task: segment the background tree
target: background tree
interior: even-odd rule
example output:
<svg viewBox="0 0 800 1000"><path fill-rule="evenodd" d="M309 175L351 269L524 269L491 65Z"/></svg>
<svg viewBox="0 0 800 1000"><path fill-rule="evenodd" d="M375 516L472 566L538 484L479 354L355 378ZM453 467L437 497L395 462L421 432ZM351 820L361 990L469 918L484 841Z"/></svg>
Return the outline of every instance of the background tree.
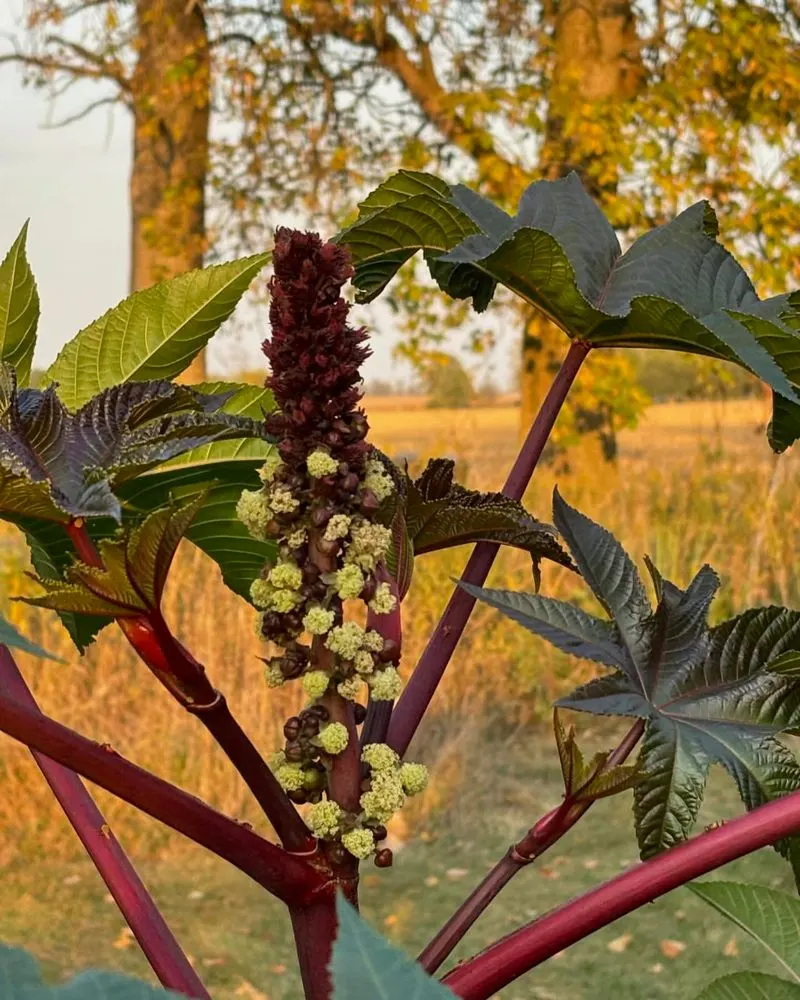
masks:
<svg viewBox="0 0 800 1000"><path fill-rule="evenodd" d="M427 363L423 378L425 390L428 397L427 404L429 408L440 408L459 409L468 407L474 395L472 381L469 374L459 359L451 355L437 355Z"/></svg>
<svg viewBox="0 0 800 1000"><path fill-rule="evenodd" d="M263 246L265 232L284 212L310 215L317 226L340 220L358 192L395 167L430 168L472 183L512 208L525 184L537 176L553 178L575 168L625 238L666 218L691 199L710 197L722 218L724 229L767 292L782 291L782 275L800 273L796 242L784 234L800 232L800 139L794 113L800 98L800 18L791 0L731 3L727 0L658 0L639 7L626 0L439 0L292 0L181 2L169 0L27 0L27 31L5 58L24 63L31 81L59 90L78 77L105 81L103 96L89 107L117 99L133 111L135 151L131 185L134 241L133 281L136 286L195 263L207 242L211 250ZM523 421L549 378L557 343L547 325L526 318L522 365ZM420 326L420 316L436 315L430 287L408 278L393 296L407 319L412 348L423 349L442 324ZM612 384L616 398L631 375L619 358L599 355L592 370L608 366L583 388L574 405L587 411L609 409L598 388Z"/></svg>

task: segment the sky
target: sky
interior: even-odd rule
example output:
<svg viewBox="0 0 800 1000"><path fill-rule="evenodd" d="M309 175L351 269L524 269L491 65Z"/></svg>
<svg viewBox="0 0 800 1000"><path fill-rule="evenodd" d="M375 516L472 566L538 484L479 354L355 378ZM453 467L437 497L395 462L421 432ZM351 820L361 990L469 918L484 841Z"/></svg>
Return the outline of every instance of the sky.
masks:
<svg viewBox="0 0 800 1000"><path fill-rule="evenodd" d="M126 296L129 271L128 186L131 150L131 124L125 109L101 108L84 119L57 129L47 124L76 113L100 93L92 83L79 83L52 107L45 92L22 86L20 66L0 63L0 257L13 242L25 220L29 218L28 254L39 288L41 311L35 365L43 368L53 360L61 347L78 331ZM358 320L371 327L373 355L363 372L368 379L408 380L411 370L391 354L398 337L388 310L378 304L359 312ZM214 375L260 366L258 319L216 337L210 348L209 366ZM17 27L22 0L0 0L0 51L9 51L8 37ZM507 344L492 361L502 367L508 355ZM474 368L474 359L464 358Z"/></svg>

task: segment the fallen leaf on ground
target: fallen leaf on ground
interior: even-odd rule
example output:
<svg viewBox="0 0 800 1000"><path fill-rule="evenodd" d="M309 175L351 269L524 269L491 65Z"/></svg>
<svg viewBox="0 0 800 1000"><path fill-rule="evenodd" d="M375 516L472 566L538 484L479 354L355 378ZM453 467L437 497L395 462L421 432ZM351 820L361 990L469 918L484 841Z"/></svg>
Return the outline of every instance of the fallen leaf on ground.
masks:
<svg viewBox="0 0 800 1000"><path fill-rule="evenodd" d="M464 877L468 874L468 870L461 868L450 868L445 873L448 878L452 880L458 880Z"/></svg>
<svg viewBox="0 0 800 1000"><path fill-rule="evenodd" d="M655 974L659 974L663 971L664 967L661 963L656 963L650 967L650 971Z"/></svg>
<svg viewBox="0 0 800 1000"><path fill-rule="evenodd" d="M739 955L739 950L736 937L732 936L726 943L723 949L723 955L727 957L735 957Z"/></svg>
<svg viewBox="0 0 800 1000"><path fill-rule="evenodd" d="M614 939L608 943L607 948L610 951L616 953L621 953L625 951L633 940L633 935L629 933L626 933Z"/></svg>
<svg viewBox="0 0 800 1000"><path fill-rule="evenodd" d="M592 870L596 869L599 865L599 859L586 859L583 863L583 867L588 870Z"/></svg>
<svg viewBox="0 0 800 1000"><path fill-rule="evenodd" d="M241 997L245 1000L270 1000L269 995L255 988L250 982L243 980L240 984L235 993L236 997Z"/></svg>
<svg viewBox="0 0 800 1000"><path fill-rule="evenodd" d="M129 927L123 927L117 938L113 943L113 948L120 950L124 950L132 946L134 942L134 938L133 933Z"/></svg>
<svg viewBox="0 0 800 1000"><path fill-rule="evenodd" d="M667 939L660 941L660 951L666 958L673 959L679 956L686 948L686 944L682 941Z"/></svg>
<svg viewBox="0 0 800 1000"><path fill-rule="evenodd" d="M424 878L424 885L428 887L434 887L439 884L439 880L436 876L432 875Z"/></svg>

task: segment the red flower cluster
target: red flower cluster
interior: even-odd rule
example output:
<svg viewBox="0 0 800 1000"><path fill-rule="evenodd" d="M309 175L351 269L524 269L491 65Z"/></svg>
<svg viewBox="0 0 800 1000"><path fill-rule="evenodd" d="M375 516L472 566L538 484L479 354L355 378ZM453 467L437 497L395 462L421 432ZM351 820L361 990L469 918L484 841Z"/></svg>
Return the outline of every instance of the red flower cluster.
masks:
<svg viewBox="0 0 800 1000"><path fill-rule="evenodd" d="M346 467L343 478L350 473L361 474L368 447L364 440L368 430L367 418L357 405L361 398L359 368L370 354L366 331L348 326L349 305L341 295L341 288L353 274L347 250L333 243L323 243L318 235L282 228L277 231L274 254L274 275L270 284L272 337L262 345L273 372L265 384L273 391L279 410L269 417L268 430L278 437L280 457L295 472L315 448L323 447Z"/></svg>

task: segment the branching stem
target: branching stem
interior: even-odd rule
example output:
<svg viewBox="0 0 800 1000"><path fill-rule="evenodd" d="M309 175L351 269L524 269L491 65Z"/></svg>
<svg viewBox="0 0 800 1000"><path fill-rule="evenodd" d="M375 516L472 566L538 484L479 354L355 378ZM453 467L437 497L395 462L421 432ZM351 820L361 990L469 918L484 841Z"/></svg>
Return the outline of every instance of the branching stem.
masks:
<svg viewBox="0 0 800 1000"><path fill-rule="evenodd" d="M121 757L113 748L93 742L35 710L9 697L0 697L0 730L113 794L228 861L274 895L290 904L303 905L325 884L327 876L305 859L289 853L260 837L247 826L222 815L202 801Z"/></svg>
<svg viewBox="0 0 800 1000"><path fill-rule="evenodd" d="M547 959L623 916L704 874L800 831L800 792L795 792L666 851L655 858L637 865L626 872L523 927L459 966L444 978L444 983L462 1000L486 1000Z"/></svg>
<svg viewBox="0 0 800 1000"><path fill-rule="evenodd" d="M541 817L517 844L513 845L435 936L419 957L418 962L431 974L437 970L475 922L516 874L533 862L563 837L586 813L592 805L592 801L573 803L566 800ZM624 762L637 744L644 730L644 722L637 720L603 766L604 771Z"/></svg>
<svg viewBox="0 0 800 1000"><path fill-rule="evenodd" d="M285 793L262 757L231 712L224 698L209 681L204 668L175 637L159 612L154 610L140 617L118 619L119 626L141 659L181 705L199 718L231 761L262 808L281 841L289 850L300 853L313 850L315 841L298 812ZM76 519L65 527L81 560L90 565L102 567L102 560L82 520Z"/></svg>
<svg viewBox="0 0 800 1000"><path fill-rule="evenodd" d="M399 754L404 755L432 699L474 607L476 599L460 588L456 588L418 663L414 672L392 715L387 741ZM564 361L543 402L504 486L503 493L517 500L521 499L540 458L559 413L583 362L590 350L590 345L582 341L573 340ZM499 544L483 542L475 546L461 579L478 586L484 583L499 549Z"/></svg>
<svg viewBox="0 0 800 1000"><path fill-rule="evenodd" d="M75 773L50 759L37 750L32 750L33 757L78 837L90 856L138 942L144 954L163 986L198 1000L210 1000L210 996L188 960L129 859L120 845L88 791ZM0 690L32 711L40 712L39 707L8 649L0 645Z"/></svg>

